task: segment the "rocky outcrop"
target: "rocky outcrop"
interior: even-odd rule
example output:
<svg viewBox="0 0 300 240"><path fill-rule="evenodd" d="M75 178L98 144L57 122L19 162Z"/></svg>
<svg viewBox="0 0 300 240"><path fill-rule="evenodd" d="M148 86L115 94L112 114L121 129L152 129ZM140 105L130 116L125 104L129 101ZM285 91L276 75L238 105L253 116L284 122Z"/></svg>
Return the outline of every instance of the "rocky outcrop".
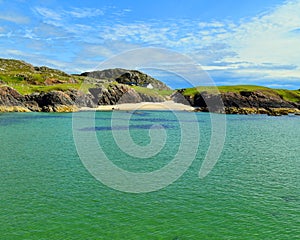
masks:
<svg viewBox="0 0 300 240"><path fill-rule="evenodd" d="M112 105L124 103L156 102L160 102L164 100L161 96L153 96L137 92L128 86L120 84L110 84L107 88L103 86L89 89L89 93L84 93L78 90L58 91L35 93L23 96L12 88L5 86L0 87L0 112L27 112L31 111L40 112L70 112L77 111L82 107L94 108L101 105Z"/></svg>
<svg viewBox="0 0 300 240"><path fill-rule="evenodd" d="M33 94L25 96L25 100L26 99L24 103L27 108L32 111L54 112L72 112L78 110L78 109L75 103L68 94L67 92L57 91L52 91L47 93Z"/></svg>
<svg viewBox="0 0 300 240"><path fill-rule="evenodd" d="M153 88L161 90L170 90L170 88L162 82L148 75L136 70L130 70L118 68L114 69L108 69L100 71L86 72L85 72L79 75L82 76L86 77L85 82L98 83L111 82L115 82L115 81L121 84L135 85L140 86L144 86L147 84L151 84Z"/></svg>
<svg viewBox="0 0 300 240"><path fill-rule="evenodd" d="M6 112L19 111L23 112L25 111L29 111L23 103L25 99L24 97L15 90L12 88L5 86L1 87L0 88L0 112Z"/></svg>
<svg viewBox="0 0 300 240"><path fill-rule="evenodd" d="M112 105L124 103L130 103L151 102L161 102L165 100L162 97L158 96L152 96L141 93L136 92L135 90L125 85L121 84L110 84L107 89L106 87L90 88L89 90L93 97L93 100L96 105Z"/></svg>
<svg viewBox="0 0 300 240"><path fill-rule="evenodd" d="M176 102L184 103L184 100L187 100L190 105L196 107L196 111L209 112L213 112L231 114L267 114L273 116L277 116L286 115L292 113L296 113L300 112L300 103L285 101L281 96L273 94L268 94L268 92L256 91L252 91L230 92L216 94L205 92L198 93L193 96L184 96L183 94L184 90L180 90L172 95L172 99Z"/></svg>

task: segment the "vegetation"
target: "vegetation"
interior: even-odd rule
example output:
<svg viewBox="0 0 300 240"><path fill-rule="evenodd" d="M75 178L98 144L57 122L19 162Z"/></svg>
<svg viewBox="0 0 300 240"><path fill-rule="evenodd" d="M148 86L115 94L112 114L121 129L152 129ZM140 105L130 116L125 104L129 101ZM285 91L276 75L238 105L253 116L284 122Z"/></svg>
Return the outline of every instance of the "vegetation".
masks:
<svg viewBox="0 0 300 240"><path fill-rule="evenodd" d="M43 67L36 67L23 61L11 59L0 59L0 85L6 85L12 87L22 94L30 94L36 92L48 92L54 90L59 90L64 91L74 89L80 90L87 93L89 88L99 86L109 87L110 84L118 84L112 77L119 73L124 73L125 69L111 69L90 73L84 73L80 75L70 75L62 71L42 66ZM219 93L232 92L239 93L242 91L259 91L270 96L279 96L284 100L294 102L300 102L300 89L296 90L274 89L260 86L248 85L239 85L235 86L221 86L217 87L211 86L201 86L194 88L184 89L183 94L187 96L193 96L200 92L206 91L210 93ZM139 86L130 86L140 93L146 94L150 96L161 96L165 98L169 96L173 93L173 90L166 90L151 89ZM161 86L161 89L164 89L164 84L144 74L137 71L131 71L131 76L138 76L141 82L150 82L155 85ZM98 78L93 78L93 74L97 77Z"/></svg>
<svg viewBox="0 0 300 240"><path fill-rule="evenodd" d="M88 92L88 89L93 87L102 86L108 88L110 84L119 84L115 79L118 74L123 74L128 70L122 69L110 69L88 73L84 73L80 75L70 75L59 70L49 68L44 66L40 67L36 67L23 61L11 59L0 59L0 84L9 86L15 89L22 94L30 94L36 92L47 92L55 90L66 91L66 90L75 89L80 90L84 92ZM150 89L138 86L132 86L136 91L153 96L168 96L174 91L170 90L166 90ZM149 81L154 84L164 86L164 84L155 79L154 79L147 75L136 71L130 71L142 80Z"/></svg>
<svg viewBox="0 0 300 240"><path fill-rule="evenodd" d="M139 86L132 86L133 90L134 88L136 92L141 93L152 96L157 96L157 95L159 96L166 97L171 95L174 91L175 90L165 90L151 89Z"/></svg>
<svg viewBox="0 0 300 240"><path fill-rule="evenodd" d="M269 88L261 86L249 85L238 85L234 86L217 86L219 87L212 86L208 86L202 87L202 86L194 88L189 88L184 90L183 95L188 96L193 96L198 93L201 92L206 91L209 93L219 93L217 92L223 93L230 92L239 93L243 91L258 91L262 92L267 95L272 96L278 96L278 95L284 100L294 102L300 102L300 90L295 90L277 89Z"/></svg>

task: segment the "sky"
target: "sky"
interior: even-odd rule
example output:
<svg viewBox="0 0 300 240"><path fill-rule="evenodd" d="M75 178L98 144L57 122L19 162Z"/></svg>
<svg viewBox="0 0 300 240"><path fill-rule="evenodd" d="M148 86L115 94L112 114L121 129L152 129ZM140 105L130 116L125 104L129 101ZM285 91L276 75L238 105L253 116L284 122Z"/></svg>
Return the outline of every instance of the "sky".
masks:
<svg viewBox="0 0 300 240"><path fill-rule="evenodd" d="M151 61L157 60L153 55L157 53L157 49L171 51L183 56L181 60L176 58L178 62L177 69L182 69L187 57L209 75L215 85L234 85L238 84L261 85L277 88L300 89L300 0L254 0L250 1L218 0L145 0L141 1L131 0L90 0L85 1L45 0L0 0L0 57L24 60L34 65L43 65L63 70L69 73L78 73L101 68L101 63L115 58L120 55L126 58L130 63L130 58L138 54L127 56L126 52L146 48L157 48L152 54L144 54L141 58ZM186 87L184 81L175 81L174 73L169 75L157 70L155 77L164 81L172 87ZM145 66L130 66L139 70ZM173 66L175 61L170 54L171 61ZM155 62L162 65L167 63ZM138 63L135 59L132 63ZM173 72L177 72L175 66Z"/></svg>

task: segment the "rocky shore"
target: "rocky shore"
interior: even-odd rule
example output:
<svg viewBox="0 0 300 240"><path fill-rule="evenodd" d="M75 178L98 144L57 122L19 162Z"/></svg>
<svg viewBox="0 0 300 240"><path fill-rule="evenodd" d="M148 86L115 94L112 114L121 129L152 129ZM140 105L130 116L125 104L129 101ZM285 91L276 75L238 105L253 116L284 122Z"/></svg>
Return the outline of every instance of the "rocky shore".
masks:
<svg viewBox="0 0 300 240"><path fill-rule="evenodd" d="M198 93L193 96L186 96L183 94L184 90L179 90L172 95L172 99L176 102L181 103L195 107L195 111L206 112L212 112L230 114L265 114L273 116L278 116L292 114L300 115L300 103L292 102L284 100L280 95L269 94L265 92L261 91L242 91L238 93L234 92L218 93L219 94L214 93L202 92Z"/></svg>
<svg viewBox="0 0 300 240"><path fill-rule="evenodd" d="M153 96L137 92L128 86L121 84L112 84L107 87L100 87L90 88L88 94L78 90L56 91L44 92L27 95L22 95L13 88L6 86L0 87L0 112L32 112L30 111L39 112L70 112L77 111L81 108L85 107L92 108L97 108L98 106L109 105L113 105L123 103L157 102L161 102L165 100L159 96Z"/></svg>

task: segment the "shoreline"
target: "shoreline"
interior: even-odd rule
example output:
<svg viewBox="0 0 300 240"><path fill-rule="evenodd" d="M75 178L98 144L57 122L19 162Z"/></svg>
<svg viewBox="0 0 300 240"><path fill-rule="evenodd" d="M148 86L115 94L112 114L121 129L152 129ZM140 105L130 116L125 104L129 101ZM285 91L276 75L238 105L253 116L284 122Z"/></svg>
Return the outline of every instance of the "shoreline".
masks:
<svg viewBox="0 0 300 240"><path fill-rule="evenodd" d="M208 108L194 107L180 103L177 103L171 100L167 101L161 102L151 102L129 103L125 103L113 105L102 105L95 108L85 107L79 107L72 105L57 105L52 107L45 111L31 111L27 108L23 106L0 106L0 113L25 112L49 112L66 113L71 112L100 111L135 111L139 110L154 111L174 111L197 112L209 112ZM296 108L248 108L230 107L226 107L222 110L216 111L213 112L216 113L230 115L267 115L272 116L295 115L300 116L300 109Z"/></svg>
<svg viewBox="0 0 300 240"><path fill-rule="evenodd" d="M127 103L112 105L107 105L99 106L96 108L92 108L84 107L79 109L79 111L111 111L115 110L120 111L126 111L143 110L156 111L154 110L167 111L194 111L195 109L194 107L178 103L176 103L173 101L166 101L162 102L151 102L131 103Z"/></svg>

